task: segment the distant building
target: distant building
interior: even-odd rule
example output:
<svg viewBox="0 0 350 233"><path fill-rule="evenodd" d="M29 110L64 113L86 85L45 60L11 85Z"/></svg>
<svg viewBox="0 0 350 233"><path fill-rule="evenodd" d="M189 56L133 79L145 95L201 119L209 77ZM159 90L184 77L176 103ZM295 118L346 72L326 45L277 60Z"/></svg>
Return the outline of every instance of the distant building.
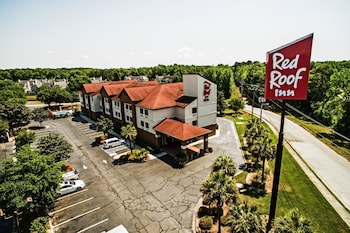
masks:
<svg viewBox="0 0 350 233"><path fill-rule="evenodd" d="M172 77L170 75L160 76L156 75L156 80L160 83L172 83L173 81Z"/></svg>
<svg viewBox="0 0 350 233"><path fill-rule="evenodd" d="M146 76L125 76L124 80L135 80L139 82L145 82L149 81L149 78Z"/></svg>
<svg viewBox="0 0 350 233"><path fill-rule="evenodd" d="M204 149L208 149L208 136L214 134L217 126L216 119L217 91L217 85L198 75L183 75L183 82L166 84L160 84L156 81L150 81L138 82L135 80L128 80L90 84L84 84L80 94L80 99L82 112L93 120L97 120L98 117L102 115L111 119L115 124L116 128L120 129L123 125L132 124L137 128L139 138L159 148L171 144L176 144L184 150L188 144L199 139L204 139Z"/></svg>
<svg viewBox="0 0 350 233"><path fill-rule="evenodd" d="M36 95L37 94L40 87L45 86L49 87L50 88L55 85L57 85L61 87L63 89L67 87L68 81L65 79L49 80L51 79L32 79L28 80L18 80L18 84L24 88L24 91L28 94L32 95Z"/></svg>

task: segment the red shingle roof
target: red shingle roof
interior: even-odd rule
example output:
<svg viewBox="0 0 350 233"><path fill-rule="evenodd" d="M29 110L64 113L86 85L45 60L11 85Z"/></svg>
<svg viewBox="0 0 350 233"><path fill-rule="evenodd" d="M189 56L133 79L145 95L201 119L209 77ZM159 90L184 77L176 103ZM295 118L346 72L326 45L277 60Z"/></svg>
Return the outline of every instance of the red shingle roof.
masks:
<svg viewBox="0 0 350 233"><path fill-rule="evenodd" d="M176 120L170 119L166 119L161 122L161 123L154 127L154 130L167 135L174 138L184 141L207 134L208 134L213 131L206 129L202 128L185 123Z"/></svg>
<svg viewBox="0 0 350 233"><path fill-rule="evenodd" d="M176 101L179 97L183 95L183 83L173 83L171 84L162 84L155 87L137 106L150 109L157 109L176 106Z"/></svg>
<svg viewBox="0 0 350 233"><path fill-rule="evenodd" d="M128 87L124 89L125 91L128 95L132 101L139 101L145 98L155 87L155 86L141 86L137 87Z"/></svg>

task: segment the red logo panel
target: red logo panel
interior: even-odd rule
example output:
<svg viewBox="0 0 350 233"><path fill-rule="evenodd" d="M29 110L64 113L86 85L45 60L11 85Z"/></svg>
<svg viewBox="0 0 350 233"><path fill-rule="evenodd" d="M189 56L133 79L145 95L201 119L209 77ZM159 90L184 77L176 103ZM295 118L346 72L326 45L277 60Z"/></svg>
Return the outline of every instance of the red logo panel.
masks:
<svg viewBox="0 0 350 233"><path fill-rule="evenodd" d="M304 100L307 98L308 80L310 66L311 48L312 46L313 34L310 34L293 42L267 53L266 75L264 97L268 99L295 100Z"/></svg>

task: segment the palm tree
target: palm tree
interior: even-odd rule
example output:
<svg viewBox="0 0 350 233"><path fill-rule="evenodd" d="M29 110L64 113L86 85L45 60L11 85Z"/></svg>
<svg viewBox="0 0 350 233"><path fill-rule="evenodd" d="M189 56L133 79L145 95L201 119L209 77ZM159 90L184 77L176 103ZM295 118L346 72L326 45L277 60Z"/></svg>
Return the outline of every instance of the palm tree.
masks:
<svg viewBox="0 0 350 233"><path fill-rule="evenodd" d="M122 137L123 137L128 140L130 141L130 143L131 151L132 151L132 147L133 147L131 144L134 143L135 140L137 136L137 131L135 127L133 125L129 124L127 125L122 127L121 129L121 133Z"/></svg>
<svg viewBox="0 0 350 233"><path fill-rule="evenodd" d="M231 232L234 233L252 233L250 232L259 233L263 233L264 229L261 216L257 213L257 209L256 206L248 206L247 202L242 203L244 204L236 205L232 205L230 208L230 216L228 221L231 225Z"/></svg>
<svg viewBox="0 0 350 233"><path fill-rule="evenodd" d="M236 193L236 188L234 183L231 177L226 174L221 170L211 173L207 180L203 183L200 189L203 195L203 199L207 201L209 207L217 207L218 211L217 210L218 228L218 232L221 233L221 218L222 208L224 204L235 203L237 198Z"/></svg>
<svg viewBox="0 0 350 233"><path fill-rule="evenodd" d="M232 158L228 155L220 155L214 162L212 166L212 172L214 172L222 170L226 175L231 176L233 177L236 171L236 165Z"/></svg>
<svg viewBox="0 0 350 233"><path fill-rule="evenodd" d="M312 228L311 223L309 220L304 217L300 215L299 211L297 209L293 209L287 215L280 219L277 219L274 225L273 230L274 233L295 233L293 232L302 233L311 233L313 232Z"/></svg>
<svg viewBox="0 0 350 233"><path fill-rule="evenodd" d="M262 166L262 184L264 183L264 179L265 165L266 160L269 160L274 159L276 152L276 146L272 145L272 140L267 137L265 137L262 141L262 148L261 152L260 157L263 163Z"/></svg>

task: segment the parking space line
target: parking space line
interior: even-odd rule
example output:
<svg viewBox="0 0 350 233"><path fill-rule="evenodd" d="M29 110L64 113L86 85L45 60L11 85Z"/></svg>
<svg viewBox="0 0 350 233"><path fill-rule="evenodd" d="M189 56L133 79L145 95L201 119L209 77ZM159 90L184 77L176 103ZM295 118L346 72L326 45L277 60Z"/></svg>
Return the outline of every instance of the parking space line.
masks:
<svg viewBox="0 0 350 233"><path fill-rule="evenodd" d="M90 226L83 229L77 232L77 233L81 233L86 231L94 227L107 221L108 221L108 217L107 219L105 219L92 225L90 225Z"/></svg>
<svg viewBox="0 0 350 233"><path fill-rule="evenodd" d="M90 210L84 213L71 218L53 226L53 228L56 228L64 224L79 218L95 211L99 210L102 207L97 207L97 208Z"/></svg>
<svg viewBox="0 0 350 233"><path fill-rule="evenodd" d="M66 195L56 199L57 201L60 200L64 199L68 197L70 197L77 194L87 191L89 189L83 189L83 190L67 195Z"/></svg>
<svg viewBox="0 0 350 233"><path fill-rule="evenodd" d="M93 199L94 199L94 197L90 197L92 198L89 198L79 202L73 204L60 209L52 212L49 214L54 214L70 208L80 204L84 203Z"/></svg>

